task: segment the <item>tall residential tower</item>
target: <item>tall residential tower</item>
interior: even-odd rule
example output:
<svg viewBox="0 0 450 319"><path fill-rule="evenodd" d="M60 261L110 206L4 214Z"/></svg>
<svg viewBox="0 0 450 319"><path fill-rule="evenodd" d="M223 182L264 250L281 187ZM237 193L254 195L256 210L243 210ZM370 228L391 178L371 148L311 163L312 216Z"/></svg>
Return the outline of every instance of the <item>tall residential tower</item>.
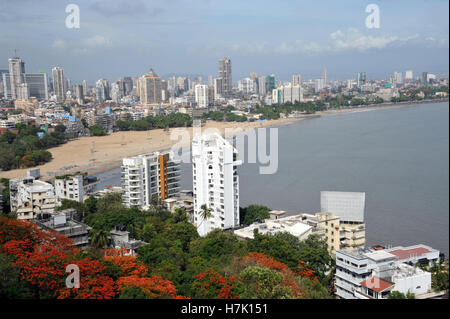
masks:
<svg viewBox="0 0 450 319"><path fill-rule="evenodd" d="M194 137L192 144L193 177L194 199L194 223L200 236L204 236L214 229L228 229L233 228L239 225L239 183L237 170L237 166L241 165L241 161L236 160L237 152L235 148L226 140L216 133L211 134L199 134ZM208 218L204 218L205 207L212 215Z"/></svg>

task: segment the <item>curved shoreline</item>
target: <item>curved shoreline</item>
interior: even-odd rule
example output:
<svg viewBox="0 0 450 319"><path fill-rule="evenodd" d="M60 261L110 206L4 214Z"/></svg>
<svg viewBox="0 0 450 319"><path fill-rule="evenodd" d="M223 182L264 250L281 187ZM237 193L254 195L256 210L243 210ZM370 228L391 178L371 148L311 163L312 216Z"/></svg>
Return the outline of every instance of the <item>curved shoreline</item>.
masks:
<svg viewBox="0 0 450 319"><path fill-rule="evenodd" d="M54 148L49 149L54 158L49 162L36 167L25 169L18 169L0 172L0 178L14 178L26 176L27 170L37 168L41 169L42 180L49 180L55 175L74 173L78 171L85 171L91 175L101 173L119 167L122 162L122 158L141 154L170 149L178 140L174 141L170 140L170 134L161 129L146 131L122 131L99 137L83 137ZM312 115L305 115L297 117L289 117L276 120L270 120L250 122L220 122L208 121L201 129L218 129L223 133L225 129L240 128L244 131L257 128L283 126L305 119L318 117L323 115L347 113L370 110L386 109L426 104L448 103L448 99L411 102L385 103L356 107L319 111ZM186 128L189 133L190 143L192 139L192 127ZM60 168L70 165L74 168L64 170ZM171 128L171 132L177 128Z"/></svg>

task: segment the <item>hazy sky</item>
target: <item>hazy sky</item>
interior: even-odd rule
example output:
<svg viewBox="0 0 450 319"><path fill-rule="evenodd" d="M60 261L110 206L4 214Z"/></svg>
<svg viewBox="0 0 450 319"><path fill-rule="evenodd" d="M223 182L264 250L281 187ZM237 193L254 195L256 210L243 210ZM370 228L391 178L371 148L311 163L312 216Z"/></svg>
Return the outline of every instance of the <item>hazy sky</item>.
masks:
<svg viewBox="0 0 450 319"><path fill-rule="evenodd" d="M253 71L259 75L272 74L283 80L288 80L293 73L300 73L304 79L321 77L323 66L327 67L328 79L343 79L355 77L357 72L365 71L369 79L384 78L396 71L414 70L415 76L423 71L448 75L449 43L449 2L445 0L387 0L371 1L349 0L332 1L248 0L103 0L99 1L71 0L0 0L0 69L7 68L8 58L14 55L14 49L18 49L18 55L25 60L27 72L36 72L42 69L49 73L53 66L64 67L66 77L77 83L86 78L90 84L102 77L113 80L126 75L135 76L145 74L150 67L163 76L171 73L212 75L217 77L217 61L225 55L233 61L233 81L246 76ZM67 14L64 9L70 2L80 7L80 29L67 29L65 23ZM380 7L380 28L367 29L365 22L367 15L365 8L372 2Z"/></svg>

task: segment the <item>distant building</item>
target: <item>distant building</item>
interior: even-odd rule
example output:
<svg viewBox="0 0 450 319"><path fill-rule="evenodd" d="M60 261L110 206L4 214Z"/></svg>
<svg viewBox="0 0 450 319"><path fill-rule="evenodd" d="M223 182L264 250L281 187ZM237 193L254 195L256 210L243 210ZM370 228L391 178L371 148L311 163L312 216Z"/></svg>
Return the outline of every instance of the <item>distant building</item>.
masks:
<svg viewBox="0 0 450 319"><path fill-rule="evenodd" d="M25 74L25 81L28 87L30 97L34 97L38 99L39 101L48 100L49 98L49 91L48 78L46 73L37 73L35 74Z"/></svg>
<svg viewBox="0 0 450 319"><path fill-rule="evenodd" d="M366 73L364 72L359 72L357 78L357 85L359 90L362 91L363 89L363 87L366 83Z"/></svg>
<svg viewBox="0 0 450 319"><path fill-rule="evenodd" d="M52 70L53 83L53 87L54 93L56 96L58 102L62 102L65 101L67 88L65 79L64 75L64 71L62 68L58 67L54 67Z"/></svg>
<svg viewBox="0 0 450 319"><path fill-rule="evenodd" d="M204 236L212 230L216 228L221 229L228 229L236 227L239 223L239 183L237 170L237 166L241 165L241 161L236 160L237 152L233 145L219 135L215 133L213 134L201 134L194 136L192 143L192 158L194 198L194 223L200 235ZM206 219L202 217L203 205L210 209L211 217Z"/></svg>
<svg viewBox="0 0 450 319"><path fill-rule="evenodd" d="M18 89L21 84L25 83L25 63L23 60L18 57L14 57L9 59L9 75L11 95L11 98L15 100L19 98L18 93Z"/></svg>
<svg viewBox="0 0 450 319"><path fill-rule="evenodd" d="M195 102L197 103L197 107L200 108L207 108L209 103L208 95L209 95L208 87L207 85L197 84L195 87L194 92L195 90Z"/></svg>
<svg viewBox="0 0 450 319"><path fill-rule="evenodd" d="M292 86L302 85L301 84L301 75L299 74L294 74L292 77Z"/></svg>
<svg viewBox="0 0 450 319"><path fill-rule="evenodd" d="M83 104L84 102L84 92L83 85L79 84L75 84L77 85L74 85L75 93L74 91L75 95L78 104Z"/></svg>
<svg viewBox="0 0 450 319"><path fill-rule="evenodd" d="M223 96L223 90L222 92L223 86L222 84L223 80L222 78L215 78L214 81L214 97L215 99L219 98Z"/></svg>
<svg viewBox="0 0 450 319"><path fill-rule="evenodd" d="M226 97L230 96L232 92L232 65L231 60L225 57L223 59L219 60L218 65L218 74L219 78L222 78L222 94Z"/></svg>
<svg viewBox="0 0 450 319"><path fill-rule="evenodd" d="M413 71L411 70L407 70L405 73L405 81L412 81L413 79Z"/></svg>
<svg viewBox="0 0 450 319"><path fill-rule="evenodd" d="M156 104L162 102L162 86L161 77L157 76L153 69L150 69L149 74L142 76L139 80L139 90L140 102L143 104Z"/></svg>
<svg viewBox="0 0 450 319"><path fill-rule="evenodd" d="M165 153L155 152L150 154L141 155L129 158L124 158L122 166L122 175L123 201L125 206L130 207L136 207L145 208L150 206L154 198L161 200L176 196L179 191L180 161L173 158L174 154L170 152Z"/></svg>

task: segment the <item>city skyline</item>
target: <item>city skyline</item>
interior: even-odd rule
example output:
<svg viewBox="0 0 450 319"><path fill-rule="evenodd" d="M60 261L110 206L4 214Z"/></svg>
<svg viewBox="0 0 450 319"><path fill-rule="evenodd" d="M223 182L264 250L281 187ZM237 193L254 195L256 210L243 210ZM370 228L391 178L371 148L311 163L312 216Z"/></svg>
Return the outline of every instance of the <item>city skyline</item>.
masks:
<svg viewBox="0 0 450 319"><path fill-rule="evenodd" d="M80 29L67 29L64 22L69 13L65 13L66 4L48 0L37 4L27 0L18 2L3 1L0 5L0 27L9 31L1 38L0 69L7 68L7 60L16 54L27 62L27 72L34 73L44 69L49 74L53 67L60 66L72 81L79 83L85 78L91 83L102 77L113 80L125 75L140 76L152 67L163 77L169 74L184 74L217 75L217 60L225 56L233 61L233 79L243 78L256 71L258 75L275 74L279 79L289 80L293 74L301 74L304 79L321 78L324 65L326 65L328 80L354 78L359 71L366 72L369 80L384 78L395 71L413 70L415 75L425 71L439 75L448 75L448 2L442 1L415 2L413 7L403 0L393 3L377 2L380 9L380 28L368 29L365 25L367 3L353 4L327 2L325 7L305 2L257 3L220 3L213 1L200 1L196 2L174 1L170 3L135 1L126 6L123 0L89 2L81 1L76 2L80 9ZM18 21L22 24L20 30L16 28ZM38 16L34 12L46 12Z"/></svg>

